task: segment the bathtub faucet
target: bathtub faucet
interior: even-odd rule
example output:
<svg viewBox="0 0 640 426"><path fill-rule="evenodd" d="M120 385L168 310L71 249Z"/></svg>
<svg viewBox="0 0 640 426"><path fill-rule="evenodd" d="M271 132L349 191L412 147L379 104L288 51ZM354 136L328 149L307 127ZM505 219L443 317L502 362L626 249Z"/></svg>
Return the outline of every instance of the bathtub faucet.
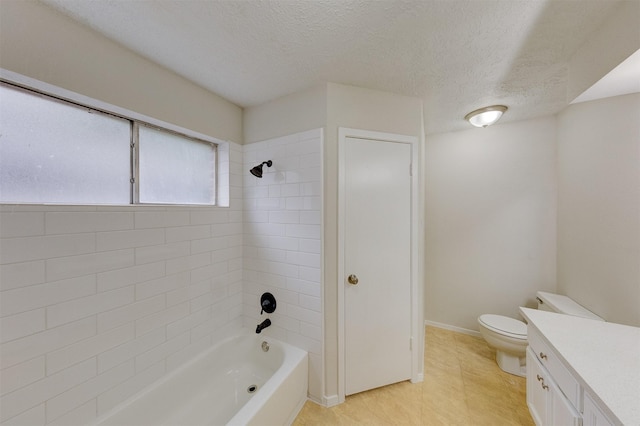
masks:
<svg viewBox="0 0 640 426"><path fill-rule="evenodd" d="M258 334L265 328L269 327L271 324L270 318L269 320L268 318L261 323L257 325L256 332Z"/></svg>

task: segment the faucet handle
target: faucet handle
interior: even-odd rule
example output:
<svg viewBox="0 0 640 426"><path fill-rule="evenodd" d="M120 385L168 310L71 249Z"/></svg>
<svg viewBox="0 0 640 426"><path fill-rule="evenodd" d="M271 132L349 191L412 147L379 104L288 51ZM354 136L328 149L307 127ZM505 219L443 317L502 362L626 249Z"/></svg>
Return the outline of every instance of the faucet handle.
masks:
<svg viewBox="0 0 640 426"><path fill-rule="evenodd" d="M261 297L261 315L265 312L269 313L273 313L275 311L276 307L276 301L274 296L270 293L266 292Z"/></svg>

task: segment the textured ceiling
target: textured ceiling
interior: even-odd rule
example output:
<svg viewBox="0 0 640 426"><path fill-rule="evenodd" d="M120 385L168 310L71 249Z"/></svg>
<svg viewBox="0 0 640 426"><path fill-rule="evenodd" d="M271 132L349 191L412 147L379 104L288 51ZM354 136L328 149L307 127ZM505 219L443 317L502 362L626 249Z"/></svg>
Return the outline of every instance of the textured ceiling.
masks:
<svg viewBox="0 0 640 426"><path fill-rule="evenodd" d="M243 107L257 105L324 82L342 83L423 98L425 107L425 125L428 133L468 128L462 117L471 110L495 103L508 105L510 109L502 120L511 121L557 113L573 99L566 99L569 59L591 33L598 28L617 4L616 0L290 0L269 1L248 0L40 0L136 52Z"/></svg>

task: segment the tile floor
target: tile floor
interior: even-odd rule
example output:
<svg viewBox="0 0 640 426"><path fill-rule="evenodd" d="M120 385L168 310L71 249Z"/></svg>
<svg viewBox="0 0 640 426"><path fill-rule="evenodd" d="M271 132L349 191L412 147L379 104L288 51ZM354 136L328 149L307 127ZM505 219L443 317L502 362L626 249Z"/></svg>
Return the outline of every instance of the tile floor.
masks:
<svg viewBox="0 0 640 426"><path fill-rule="evenodd" d="M294 426L313 425L485 425L534 425L526 404L526 388L525 379L511 375L500 370L495 362L495 352L480 338L433 327L425 327L425 379L423 383L402 382L347 397L346 403L326 409L308 400L294 422Z"/></svg>

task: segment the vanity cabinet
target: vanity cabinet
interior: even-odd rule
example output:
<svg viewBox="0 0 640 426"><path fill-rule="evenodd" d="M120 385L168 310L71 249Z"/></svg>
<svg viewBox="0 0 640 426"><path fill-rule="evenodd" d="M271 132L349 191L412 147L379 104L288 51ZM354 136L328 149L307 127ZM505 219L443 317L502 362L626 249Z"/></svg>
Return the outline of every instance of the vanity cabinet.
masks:
<svg viewBox="0 0 640 426"><path fill-rule="evenodd" d="M603 426L640 425L640 351L640 328L590 319L527 308L519 308L528 325L527 372L527 405L537 426L547 425L560 426L570 425L585 426Z"/></svg>
<svg viewBox="0 0 640 426"><path fill-rule="evenodd" d="M587 391L583 391L577 380L563 364L556 353L542 338L539 332L532 327L528 327L529 346L527 350L527 404L533 419L537 426L557 425L570 426L613 426Z"/></svg>

